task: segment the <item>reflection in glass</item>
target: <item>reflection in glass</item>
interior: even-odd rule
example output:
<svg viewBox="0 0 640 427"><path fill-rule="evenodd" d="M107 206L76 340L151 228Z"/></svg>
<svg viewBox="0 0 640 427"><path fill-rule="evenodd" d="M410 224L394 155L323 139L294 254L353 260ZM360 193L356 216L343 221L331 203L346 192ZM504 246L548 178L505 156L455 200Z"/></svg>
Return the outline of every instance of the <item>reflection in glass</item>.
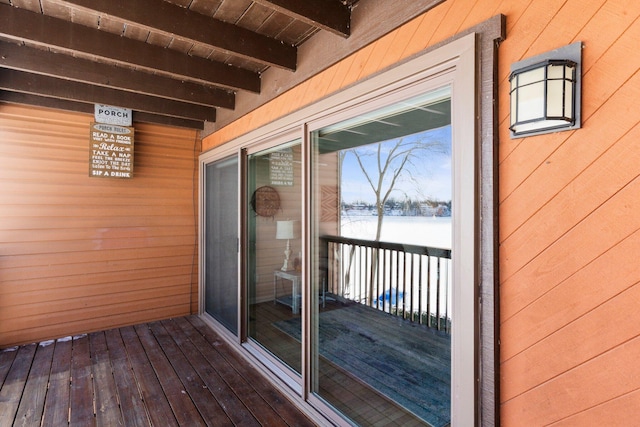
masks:
<svg viewBox="0 0 640 427"><path fill-rule="evenodd" d="M248 155L248 206L247 231L248 335L250 339L287 366L298 378L301 374L302 355L301 348L301 299L302 287L300 222L302 205L301 146L299 140L256 153Z"/></svg>
<svg viewBox="0 0 640 427"><path fill-rule="evenodd" d="M312 392L357 424L409 425L427 423L434 426L445 426L450 423L451 343L451 216L452 208L451 155L451 99L448 87L316 130L311 134L312 170L312 272L315 302L311 308Z"/></svg>

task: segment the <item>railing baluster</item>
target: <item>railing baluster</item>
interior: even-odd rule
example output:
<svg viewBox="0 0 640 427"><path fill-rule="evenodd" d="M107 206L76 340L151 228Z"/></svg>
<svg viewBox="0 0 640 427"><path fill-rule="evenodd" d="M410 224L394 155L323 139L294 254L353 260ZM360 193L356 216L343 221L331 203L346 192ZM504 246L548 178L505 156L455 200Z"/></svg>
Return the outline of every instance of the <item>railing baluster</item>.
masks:
<svg viewBox="0 0 640 427"><path fill-rule="evenodd" d="M410 317L411 321L414 321L414 300L415 298L413 290L414 290L414 276L413 272L414 266L414 255L412 252L410 255L410 266L409 270L410 274L409 279L410 288L411 292L409 309L410 311Z"/></svg>
<svg viewBox="0 0 640 427"><path fill-rule="evenodd" d="M445 322L445 332L450 333L450 329L449 312L449 287L445 286ZM445 268L443 274L445 277L445 283L448 283L448 275L449 261L448 263L446 259L444 260Z"/></svg>
<svg viewBox="0 0 640 427"><path fill-rule="evenodd" d="M423 259L422 255L418 255L418 259L419 263L418 268L418 323L421 324L423 323L422 317L422 263Z"/></svg>
<svg viewBox="0 0 640 427"><path fill-rule="evenodd" d="M366 269L367 247L360 247L359 254L360 252L360 267L359 271L360 277L360 299L362 302L362 304L367 304L366 294L367 282L366 282L368 276L362 277L363 268Z"/></svg>
<svg viewBox="0 0 640 427"><path fill-rule="evenodd" d="M382 273L380 279L382 282L382 311L387 311L385 306L385 302L386 298L384 297L387 292L387 250L383 248L382 253L382 260L380 261L382 264ZM375 299L379 302L380 300L380 290L378 287L378 297Z"/></svg>
<svg viewBox="0 0 640 427"><path fill-rule="evenodd" d="M368 293L369 294L368 290L371 286L369 282L369 274L366 274L368 270L367 268L368 264L369 255L370 247L364 247L364 268L361 267L361 272L364 276L364 290L363 288L364 294L364 304L369 305Z"/></svg>
<svg viewBox="0 0 640 427"><path fill-rule="evenodd" d="M441 283L440 281L441 277L440 275L441 263L439 258L437 261L437 284L436 282L437 290L436 313L437 329L441 331L441 303L440 299L441 295L440 296Z"/></svg>
<svg viewBox="0 0 640 427"><path fill-rule="evenodd" d="M395 315L399 314L398 313L400 300L399 298L400 294L399 288L400 288L399 278L398 280L400 266L399 265L399 251L396 250L391 253L395 254L395 269L392 271L395 271L395 290L396 302Z"/></svg>
<svg viewBox="0 0 640 427"><path fill-rule="evenodd" d="M407 297L408 299L407 284L407 257L408 253L404 252L403 259L403 270L402 279L404 296L403 301L402 308L403 306L402 313L402 317L406 319Z"/></svg>
<svg viewBox="0 0 640 427"><path fill-rule="evenodd" d="M400 277L400 281L396 290L396 295L400 296L399 295L402 286L402 292L404 293L405 285L407 278L407 253L403 252L401 257L402 267L402 273ZM405 316L405 306L404 295L403 296L401 305L400 300L396 298L396 301L400 310L400 315L404 320Z"/></svg>
<svg viewBox="0 0 640 427"><path fill-rule="evenodd" d="M427 327L431 327L432 322L431 321L431 300L432 294L431 285L431 257L427 255L427 305L426 309L427 319Z"/></svg>
<svg viewBox="0 0 640 427"><path fill-rule="evenodd" d="M372 288L371 277L369 268L370 260L371 248L366 246L365 251L365 255L364 268L361 273L365 276L364 284L365 282L364 291L365 304L370 305L371 300L370 298L371 286Z"/></svg>
<svg viewBox="0 0 640 427"><path fill-rule="evenodd" d="M330 236L321 238L325 244L327 268L327 282L328 290L337 295L406 319L450 333L449 305L450 291L449 274L451 251L444 249Z"/></svg>

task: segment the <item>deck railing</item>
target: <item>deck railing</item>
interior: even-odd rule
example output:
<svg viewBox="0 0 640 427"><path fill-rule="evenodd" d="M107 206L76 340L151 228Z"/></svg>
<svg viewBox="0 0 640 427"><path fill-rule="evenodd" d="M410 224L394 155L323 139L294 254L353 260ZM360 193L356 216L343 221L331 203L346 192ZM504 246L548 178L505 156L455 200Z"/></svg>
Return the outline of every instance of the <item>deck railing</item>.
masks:
<svg viewBox="0 0 640 427"><path fill-rule="evenodd" d="M326 291L342 299L354 301L397 316L440 330L450 332L451 322L451 249L444 249L395 243L365 240L335 236L322 236L321 257L325 262Z"/></svg>

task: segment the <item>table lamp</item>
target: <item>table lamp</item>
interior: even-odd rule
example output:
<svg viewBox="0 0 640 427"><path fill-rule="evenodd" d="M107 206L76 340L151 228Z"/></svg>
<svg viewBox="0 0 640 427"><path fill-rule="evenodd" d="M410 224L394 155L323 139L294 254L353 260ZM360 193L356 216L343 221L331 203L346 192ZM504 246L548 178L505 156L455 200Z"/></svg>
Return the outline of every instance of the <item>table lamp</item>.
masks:
<svg viewBox="0 0 640 427"><path fill-rule="evenodd" d="M281 240L287 240L286 248L284 252L284 262L281 268L282 271L289 271L289 258L291 254L290 245L290 239L296 238L296 229L295 225L296 221L292 220L286 220L282 221L277 221L276 239Z"/></svg>

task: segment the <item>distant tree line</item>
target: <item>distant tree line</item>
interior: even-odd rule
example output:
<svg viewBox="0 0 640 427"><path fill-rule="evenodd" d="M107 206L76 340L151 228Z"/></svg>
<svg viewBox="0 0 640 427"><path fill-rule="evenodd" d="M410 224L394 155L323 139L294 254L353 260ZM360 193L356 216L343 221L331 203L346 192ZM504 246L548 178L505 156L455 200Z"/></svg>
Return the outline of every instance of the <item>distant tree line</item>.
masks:
<svg viewBox="0 0 640 427"><path fill-rule="evenodd" d="M423 200L415 200L407 198L402 200L391 197L384 203L383 209L384 215L395 216L427 216L446 217L451 216L451 200L445 201L429 199ZM362 201L356 201L352 202L342 202L341 207L342 211L347 211L356 212L360 211L367 214L377 215L378 211L376 204Z"/></svg>

